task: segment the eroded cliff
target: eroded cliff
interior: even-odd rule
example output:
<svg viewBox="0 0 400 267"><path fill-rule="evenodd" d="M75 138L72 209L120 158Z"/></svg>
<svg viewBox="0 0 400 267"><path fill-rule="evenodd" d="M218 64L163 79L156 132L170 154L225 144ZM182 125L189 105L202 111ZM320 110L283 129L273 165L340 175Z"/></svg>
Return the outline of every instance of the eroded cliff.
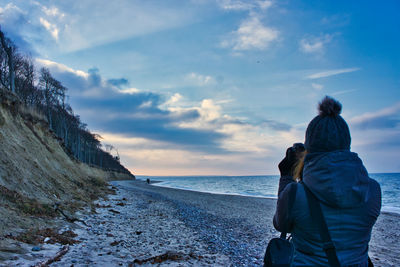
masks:
<svg viewBox="0 0 400 267"><path fill-rule="evenodd" d="M113 179L132 179L134 175L105 171L79 162L68 155L55 135L49 131L45 118L34 111L28 109L18 101L17 97L0 88L0 207L0 237L15 231L21 231L25 229L47 226L61 220L59 212L53 208L56 203L63 209L71 214L80 208L89 205L93 200L111 193L106 181Z"/></svg>

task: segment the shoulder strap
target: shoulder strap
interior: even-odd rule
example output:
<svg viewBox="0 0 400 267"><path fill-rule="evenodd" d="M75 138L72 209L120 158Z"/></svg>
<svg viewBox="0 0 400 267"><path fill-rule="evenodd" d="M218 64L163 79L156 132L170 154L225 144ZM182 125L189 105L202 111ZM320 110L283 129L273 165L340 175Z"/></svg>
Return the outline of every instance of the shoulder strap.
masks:
<svg viewBox="0 0 400 267"><path fill-rule="evenodd" d="M287 185L288 186L290 186L290 190L288 196L288 208L289 212L291 212L294 205L295 199L296 199L297 191L297 182L293 182ZM286 234L288 233L282 232L280 237L284 239L286 239ZM292 183L296 184L294 185L292 185Z"/></svg>
<svg viewBox="0 0 400 267"><path fill-rule="evenodd" d="M323 215L319 200L315 196L306 185L302 183L305 189L306 194L308 201L311 217L316 220L319 230L320 234L323 244L323 248L328 258L329 265L332 267L341 267L337 256L335 247L330 235L326 222Z"/></svg>

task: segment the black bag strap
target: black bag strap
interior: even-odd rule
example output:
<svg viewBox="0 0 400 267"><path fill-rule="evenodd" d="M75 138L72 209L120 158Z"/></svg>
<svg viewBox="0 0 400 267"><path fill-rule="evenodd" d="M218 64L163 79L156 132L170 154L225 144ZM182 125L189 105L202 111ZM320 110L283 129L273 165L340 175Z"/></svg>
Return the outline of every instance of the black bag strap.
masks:
<svg viewBox="0 0 400 267"><path fill-rule="evenodd" d="M306 185L302 183L305 189L306 194L308 201L311 217L315 219L317 222L320 234L323 244L323 248L328 258L329 265L332 267L341 267L336 253L336 249L332 240L325 220L322 211L319 200L315 196Z"/></svg>
<svg viewBox="0 0 400 267"><path fill-rule="evenodd" d="M291 186L288 195L288 208L289 212L291 212L294 205L295 200L297 195L297 183L295 182L293 182L289 184L286 186ZM287 232L282 232L280 236L280 238L286 239Z"/></svg>

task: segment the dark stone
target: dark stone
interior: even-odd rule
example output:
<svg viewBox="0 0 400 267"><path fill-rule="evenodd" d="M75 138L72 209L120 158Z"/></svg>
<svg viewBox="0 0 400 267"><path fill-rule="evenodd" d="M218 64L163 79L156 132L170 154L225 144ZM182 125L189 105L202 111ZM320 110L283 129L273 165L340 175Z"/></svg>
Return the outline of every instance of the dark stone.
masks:
<svg viewBox="0 0 400 267"><path fill-rule="evenodd" d="M32 251L39 251L42 249L40 247L36 246L35 245L32 249Z"/></svg>

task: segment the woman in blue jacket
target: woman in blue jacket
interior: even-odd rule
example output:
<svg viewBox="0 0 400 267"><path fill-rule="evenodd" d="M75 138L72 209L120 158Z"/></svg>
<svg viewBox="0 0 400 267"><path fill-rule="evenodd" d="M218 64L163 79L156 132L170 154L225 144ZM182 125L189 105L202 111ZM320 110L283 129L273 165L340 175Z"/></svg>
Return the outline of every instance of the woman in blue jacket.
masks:
<svg viewBox="0 0 400 267"><path fill-rule="evenodd" d="M293 178L293 172L296 162L296 149L289 148L285 157L279 165L281 175L279 186L277 208L273 221L275 227L278 231L291 233L295 249L294 266L329 266L327 256L324 251L319 231L319 225L311 218L304 185L308 187L320 202L323 214L341 266L368 266L368 244L370 240L372 228L380 213L381 203L381 192L379 184L374 180L370 178L361 160L356 153L350 152L350 145L351 141L349 129L344 119L340 116L341 105L338 101L326 96L319 105L319 114L308 125L305 138L305 156L300 161L296 177L303 182L298 184ZM289 201L290 197L294 198L294 202Z"/></svg>

